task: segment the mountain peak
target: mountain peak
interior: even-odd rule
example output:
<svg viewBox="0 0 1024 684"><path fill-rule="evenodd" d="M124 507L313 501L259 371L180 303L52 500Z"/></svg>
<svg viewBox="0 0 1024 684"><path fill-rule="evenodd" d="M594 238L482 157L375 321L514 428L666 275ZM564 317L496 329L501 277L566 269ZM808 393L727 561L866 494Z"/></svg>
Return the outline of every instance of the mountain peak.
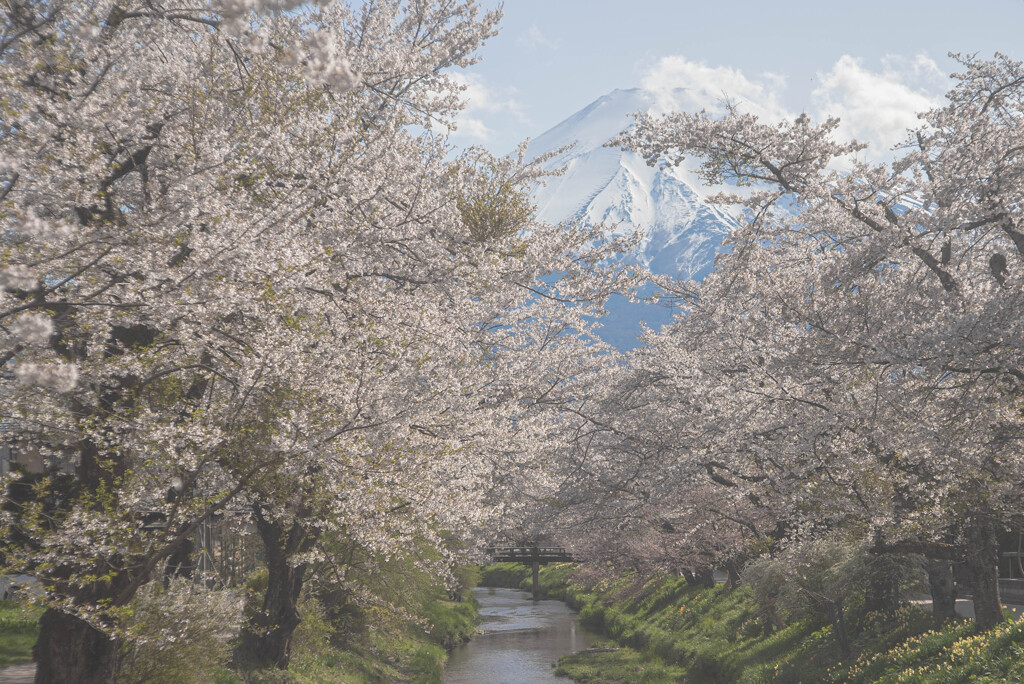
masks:
<svg viewBox="0 0 1024 684"><path fill-rule="evenodd" d="M639 229L645 233L636 254L624 256L624 260L645 265L653 272L683 279L702 279L713 268L714 258L734 221L728 214L704 200L705 192L693 174L681 167L651 168L638 154L603 145L633 124L632 114L639 112L660 112L658 93L637 88L613 91L599 98L532 141L527 153L532 159L570 145L574 147L545 161L544 166L550 169L565 169L563 174L552 178L535 192L539 219L554 223L576 218L593 224L604 223L612 234L628 235ZM662 308L655 321L641 314L637 320L616 320L622 311L615 311L605 327L626 328L615 332L616 339L605 338L620 347L635 346L640 320L657 325L667 320Z"/></svg>
<svg viewBox="0 0 1024 684"><path fill-rule="evenodd" d="M637 89L621 90L617 89L599 98L557 125L539 136L531 142L530 153L534 156L557 149L566 145L575 144L574 152L589 151L600 147L634 123L630 115L639 111L648 111L654 103L654 95L648 91Z"/></svg>

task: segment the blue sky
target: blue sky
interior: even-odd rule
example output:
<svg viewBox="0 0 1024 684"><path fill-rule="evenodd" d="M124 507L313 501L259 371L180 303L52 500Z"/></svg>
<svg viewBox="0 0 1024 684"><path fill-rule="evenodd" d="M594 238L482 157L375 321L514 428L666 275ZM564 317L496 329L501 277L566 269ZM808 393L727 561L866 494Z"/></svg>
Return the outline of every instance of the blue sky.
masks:
<svg viewBox="0 0 1024 684"><path fill-rule="evenodd" d="M955 63L946 56L949 51L991 56L996 50L1024 60L1024 0L927 1L889 0L770 2L693 2L682 0L505 0L501 32L481 50L482 61L464 73L469 103L452 142L458 145L481 144L498 153L508 153L524 137L535 137L614 88L646 87L668 93L674 88L687 88L687 96L666 103L666 108L714 107L724 93L763 116L791 116L805 110L816 118L832 112L845 119L845 133L885 148L896 142L901 130L913 122L913 111L940 103ZM498 0L480 0L484 8L498 7Z"/></svg>

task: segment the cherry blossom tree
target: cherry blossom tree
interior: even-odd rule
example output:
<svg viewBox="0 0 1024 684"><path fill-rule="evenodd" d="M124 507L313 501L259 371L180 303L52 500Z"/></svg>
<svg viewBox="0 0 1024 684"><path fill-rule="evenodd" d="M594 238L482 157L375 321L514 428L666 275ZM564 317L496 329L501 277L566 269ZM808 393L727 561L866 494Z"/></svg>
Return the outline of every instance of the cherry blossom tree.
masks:
<svg viewBox="0 0 1024 684"><path fill-rule="evenodd" d="M604 297L630 281L602 264L622 244L600 240L596 228L535 225L521 205L495 202L535 182L540 172L517 155L501 161L474 154L452 161L444 138L462 102L449 70L471 64L476 47L494 32L499 13L481 14L472 1L392 0L362 4L216 1L187 3L54 1L9 3L0 37L0 70L5 114L0 142L2 216L5 239L1 267L5 407L17 427L6 438L42 451L53 467L44 477L10 481L3 516L3 565L40 575L49 590L36 651L39 681L108 682L118 670L119 611L149 582L188 563L194 531L217 515L239 528L253 521L265 546L270 577L263 610L242 638L251 664L286 666L296 600L308 564L328 552L319 539L341 532L372 552L396 553L412 535L439 541L445 530L472 529L504 504L498 475L512 465L528 472L530 441L547 432L546 396L598 357L600 346L589 333Z"/></svg>
<svg viewBox="0 0 1024 684"><path fill-rule="evenodd" d="M719 436L708 439L705 452L749 483L749 495L780 510L781 518L813 535L815 529L838 525L866 525L886 547L962 558L973 577L978 625L986 628L1001 619L996 578L995 532L1019 511L1021 413L1020 276L1024 245L1020 213L1022 64L999 55L993 61L963 56L945 107L926 113L892 164L872 166L856 158L860 144L834 142L835 119L813 126L807 117L772 125L733 109L723 120L702 114L675 114L659 119L644 115L617 142L642 152L650 164L677 163L687 154L699 158L705 181L739 186L740 191L719 199L741 205L745 218L713 274L686 305L687 314L651 342L670 367L696 368L694 396L718 398ZM701 344L695 332L717 338Z"/></svg>

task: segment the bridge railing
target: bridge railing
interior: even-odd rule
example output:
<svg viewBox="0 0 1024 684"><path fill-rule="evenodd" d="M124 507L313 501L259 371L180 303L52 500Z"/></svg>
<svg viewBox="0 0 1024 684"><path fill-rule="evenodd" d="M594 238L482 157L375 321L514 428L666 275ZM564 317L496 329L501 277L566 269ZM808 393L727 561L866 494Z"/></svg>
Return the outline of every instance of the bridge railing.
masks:
<svg viewBox="0 0 1024 684"><path fill-rule="evenodd" d="M491 547L487 549L488 554L497 562L507 561L548 562L573 562L572 554L563 547L549 546L503 546L501 547Z"/></svg>

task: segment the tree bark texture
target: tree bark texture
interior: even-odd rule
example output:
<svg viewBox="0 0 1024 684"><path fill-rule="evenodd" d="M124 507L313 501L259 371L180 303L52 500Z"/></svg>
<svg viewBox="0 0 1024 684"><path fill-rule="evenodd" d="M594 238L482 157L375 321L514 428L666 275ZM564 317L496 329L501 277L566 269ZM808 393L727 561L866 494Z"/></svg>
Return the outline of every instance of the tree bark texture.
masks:
<svg viewBox="0 0 1024 684"><path fill-rule="evenodd" d="M728 579L726 583L726 589L729 590L735 589L739 584L741 580L741 575L739 569L740 565L736 560L731 560L726 563L726 568L728 575Z"/></svg>
<svg viewBox="0 0 1024 684"><path fill-rule="evenodd" d="M75 616L48 609L44 613L40 621L40 633L32 652L37 665L35 684L108 684L115 681L118 665L119 643Z"/></svg>
<svg viewBox="0 0 1024 684"><path fill-rule="evenodd" d="M236 662L246 668L259 669L274 668L285 669L289 665L292 636L300 621L297 605L307 564L292 565L291 560L295 555L309 550L316 541L316 535L303 527L300 522L293 522L287 528L281 523L266 519L257 511L256 525L264 544L265 560L268 572L268 584L261 610L256 613L242 631L240 644L236 654Z"/></svg>
<svg viewBox="0 0 1024 684"><path fill-rule="evenodd" d="M947 621L955 618L955 608L957 592L950 561L943 559L929 559L926 566L932 600L932 606L933 618L937 627Z"/></svg>
<svg viewBox="0 0 1024 684"><path fill-rule="evenodd" d="M904 567L909 561L904 555L880 552L869 555L867 564L868 580L865 596L865 609L869 612L895 612L902 604L901 581L904 574Z"/></svg>
<svg viewBox="0 0 1024 684"><path fill-rule="evenodd" d="M194 543L191 538L187 538L169 555L164 571L164 586L167 587L171 578L181 577L189 579L192 579L194 571L193 555L194 553Z"/></svg>
<svg viewBox="0 0 1024 684"><path fill-rule="evenodd" d="M998 577L998 553L995 526L990 519L976 518L966 525L965 566L972 582L976 626L980 630L986 630L1002 622L1004 618L999 594Z"/></svg>
<svg viewBox="0 0 1024 684"><path fill-rule="evenodd" d="M122 642L101 631L76 616L48 608L39 621L39 635L33 649L33 658L37 662L35 684L107 684L116 681ZM58 593L70 595L84 605L95 605L110 602L117 604L118 595L131 583L130 574L141 571L134 560L121 555L111 564L122 568L112 579L75 587L68 582L68 574L60 568L46 579L59 588ZM78 444L79 463L76 468L75 477L66 494L71 500L83 491L94 491L102 485L110 485L112 474L119 475L125 471L122 459L105 459L114 464L105 463L100 451L92 441L84 440Z"/></svg>

